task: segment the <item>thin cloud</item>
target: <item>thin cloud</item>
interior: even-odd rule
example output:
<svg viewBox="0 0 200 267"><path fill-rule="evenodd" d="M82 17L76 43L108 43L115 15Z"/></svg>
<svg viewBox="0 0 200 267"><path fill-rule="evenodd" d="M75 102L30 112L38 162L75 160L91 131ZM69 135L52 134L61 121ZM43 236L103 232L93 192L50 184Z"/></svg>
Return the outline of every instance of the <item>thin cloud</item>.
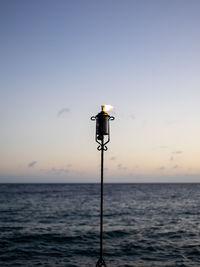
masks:
<svg viewBox="0 0 200 267"><path fill-rule="evenodd" d="M30 168L34 167L37 163L37 161L33 161L29 163L28 166Z"/></svg>
<svg viewBox="0 0 200 267"><path fill-rule="evenodd" d="M114 156L109 159L113 161L116 160L116 156L115 158Z"/></svg>
<svg viewBox="0 0 200 267"><path fill-rule="evenodd" d="M54 175L61 176L65 175L70 171L68 169L64 168L51 168L50 171L50 173Z"/></svg>
<svg viewBox="0 0 200 267"><path fill-rule="evenodd" d="M123 166L120 162L117 166L119 170L126 170L127 168L128 167Z"/></svg>
<svg viewBox="0 0 200 267"><path fill-rule="evenodd" d="M165 167L164 166L160 166L162 167L158 168L158 170L162 170L160 171L165 170Z"/></svg>
<svg viewBox="0 0 200 267"><path fill-rule="evenodd" d="M180 150L172 152L172 154L182 154L184 152Z"/></svg>
<svg viewBox="0 0 200 267"><path fill-rule="evenodd" d="M178 167L180 166L176 165L172 167L174 168L172 169L175 169L180 168Z"/></svg>
<svg viewBox="0 0 200 267"><path fill-rule="evenodd" d="M62 108L57 114L58 117L62 116L63 114L71 112L70 111L70 109L68 108Z"/></svg>
<svg viewBox="0 0 200 267"><path fill-rule="evenodd" d="M177 160L177 156L183 153L183 151L179 150L171 152L172 156L170 157L170 161L174 161Z"/></svg>

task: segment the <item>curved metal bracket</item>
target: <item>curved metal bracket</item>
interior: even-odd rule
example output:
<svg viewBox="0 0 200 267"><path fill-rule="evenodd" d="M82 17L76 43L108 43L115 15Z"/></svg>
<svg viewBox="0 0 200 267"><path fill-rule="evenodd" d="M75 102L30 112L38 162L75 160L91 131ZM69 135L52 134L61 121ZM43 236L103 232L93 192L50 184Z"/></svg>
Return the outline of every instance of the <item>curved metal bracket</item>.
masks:
<svg viewBox="0 0 200 267"><path fill-rule="evenodd" d="M91 119L91 120L95 121L93 120L96 120L96 116L92 116Z"/></svg>
<svg viewBox="0 0 200 267"><path fill-rule="evenodd" d="M109 115L109 120L114 120L115 118L116 117L110 116Z"/></svg>

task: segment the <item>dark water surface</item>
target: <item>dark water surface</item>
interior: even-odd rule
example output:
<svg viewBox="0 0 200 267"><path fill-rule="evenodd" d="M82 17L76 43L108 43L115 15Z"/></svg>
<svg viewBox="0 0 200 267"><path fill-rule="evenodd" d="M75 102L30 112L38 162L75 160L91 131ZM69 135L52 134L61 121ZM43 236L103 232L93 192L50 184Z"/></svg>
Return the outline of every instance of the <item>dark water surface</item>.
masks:
<svg viewBox="0 0 200 267"><path fill-rule="evenodd" d="M0 266L44 266L48 267L55 266L94 267L98 259L99 247L99 185L95 184L0 184ZM108 266L154 267L161 266L169 267L184 266L200 266L200 184L105 184L104 211L104 259Z"/></svg>

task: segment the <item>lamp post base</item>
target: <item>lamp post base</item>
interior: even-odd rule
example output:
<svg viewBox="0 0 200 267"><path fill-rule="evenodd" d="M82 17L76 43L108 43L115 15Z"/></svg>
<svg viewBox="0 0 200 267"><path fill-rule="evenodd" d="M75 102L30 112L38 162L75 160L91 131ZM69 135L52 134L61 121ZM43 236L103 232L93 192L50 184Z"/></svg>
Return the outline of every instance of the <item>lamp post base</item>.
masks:
<svg viewBox="0 0 200 267"><path fill-rule="evenodd" d="M107 266L102 258L100 258L97 263L96 266L97 267L107 267Z"/></svg>

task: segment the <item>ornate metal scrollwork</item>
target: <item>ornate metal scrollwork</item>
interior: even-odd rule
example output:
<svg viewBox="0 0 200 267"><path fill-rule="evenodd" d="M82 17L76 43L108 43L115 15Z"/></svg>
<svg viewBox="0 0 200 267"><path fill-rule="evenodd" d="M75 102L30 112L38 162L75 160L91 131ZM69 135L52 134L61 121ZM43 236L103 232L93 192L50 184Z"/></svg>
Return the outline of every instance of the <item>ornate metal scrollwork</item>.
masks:
<svg viewBox="0 0 200 267"><path fill-rule="evenodd" d="M107 151L108 149L108 147L106 145L110 140L109 125L108 123L108 134L99 136L96 131L95 140L99 145L97 148L98 151L102 151L100 150ZM110 116L107 114L106 116L108 117L108 121L116 119L112 116ZM98 115L96 116L92 116L91 119L92 121L96 121L98 116ZM104 136L107 136L107 140L104 139Z"/></svg>
<svg viewBox="0 0 200 267"><path fill-rule="evenodd" d="M107 267L107 266L104 261L103 259L99 259L96 265L96 267Z"/></svg>

